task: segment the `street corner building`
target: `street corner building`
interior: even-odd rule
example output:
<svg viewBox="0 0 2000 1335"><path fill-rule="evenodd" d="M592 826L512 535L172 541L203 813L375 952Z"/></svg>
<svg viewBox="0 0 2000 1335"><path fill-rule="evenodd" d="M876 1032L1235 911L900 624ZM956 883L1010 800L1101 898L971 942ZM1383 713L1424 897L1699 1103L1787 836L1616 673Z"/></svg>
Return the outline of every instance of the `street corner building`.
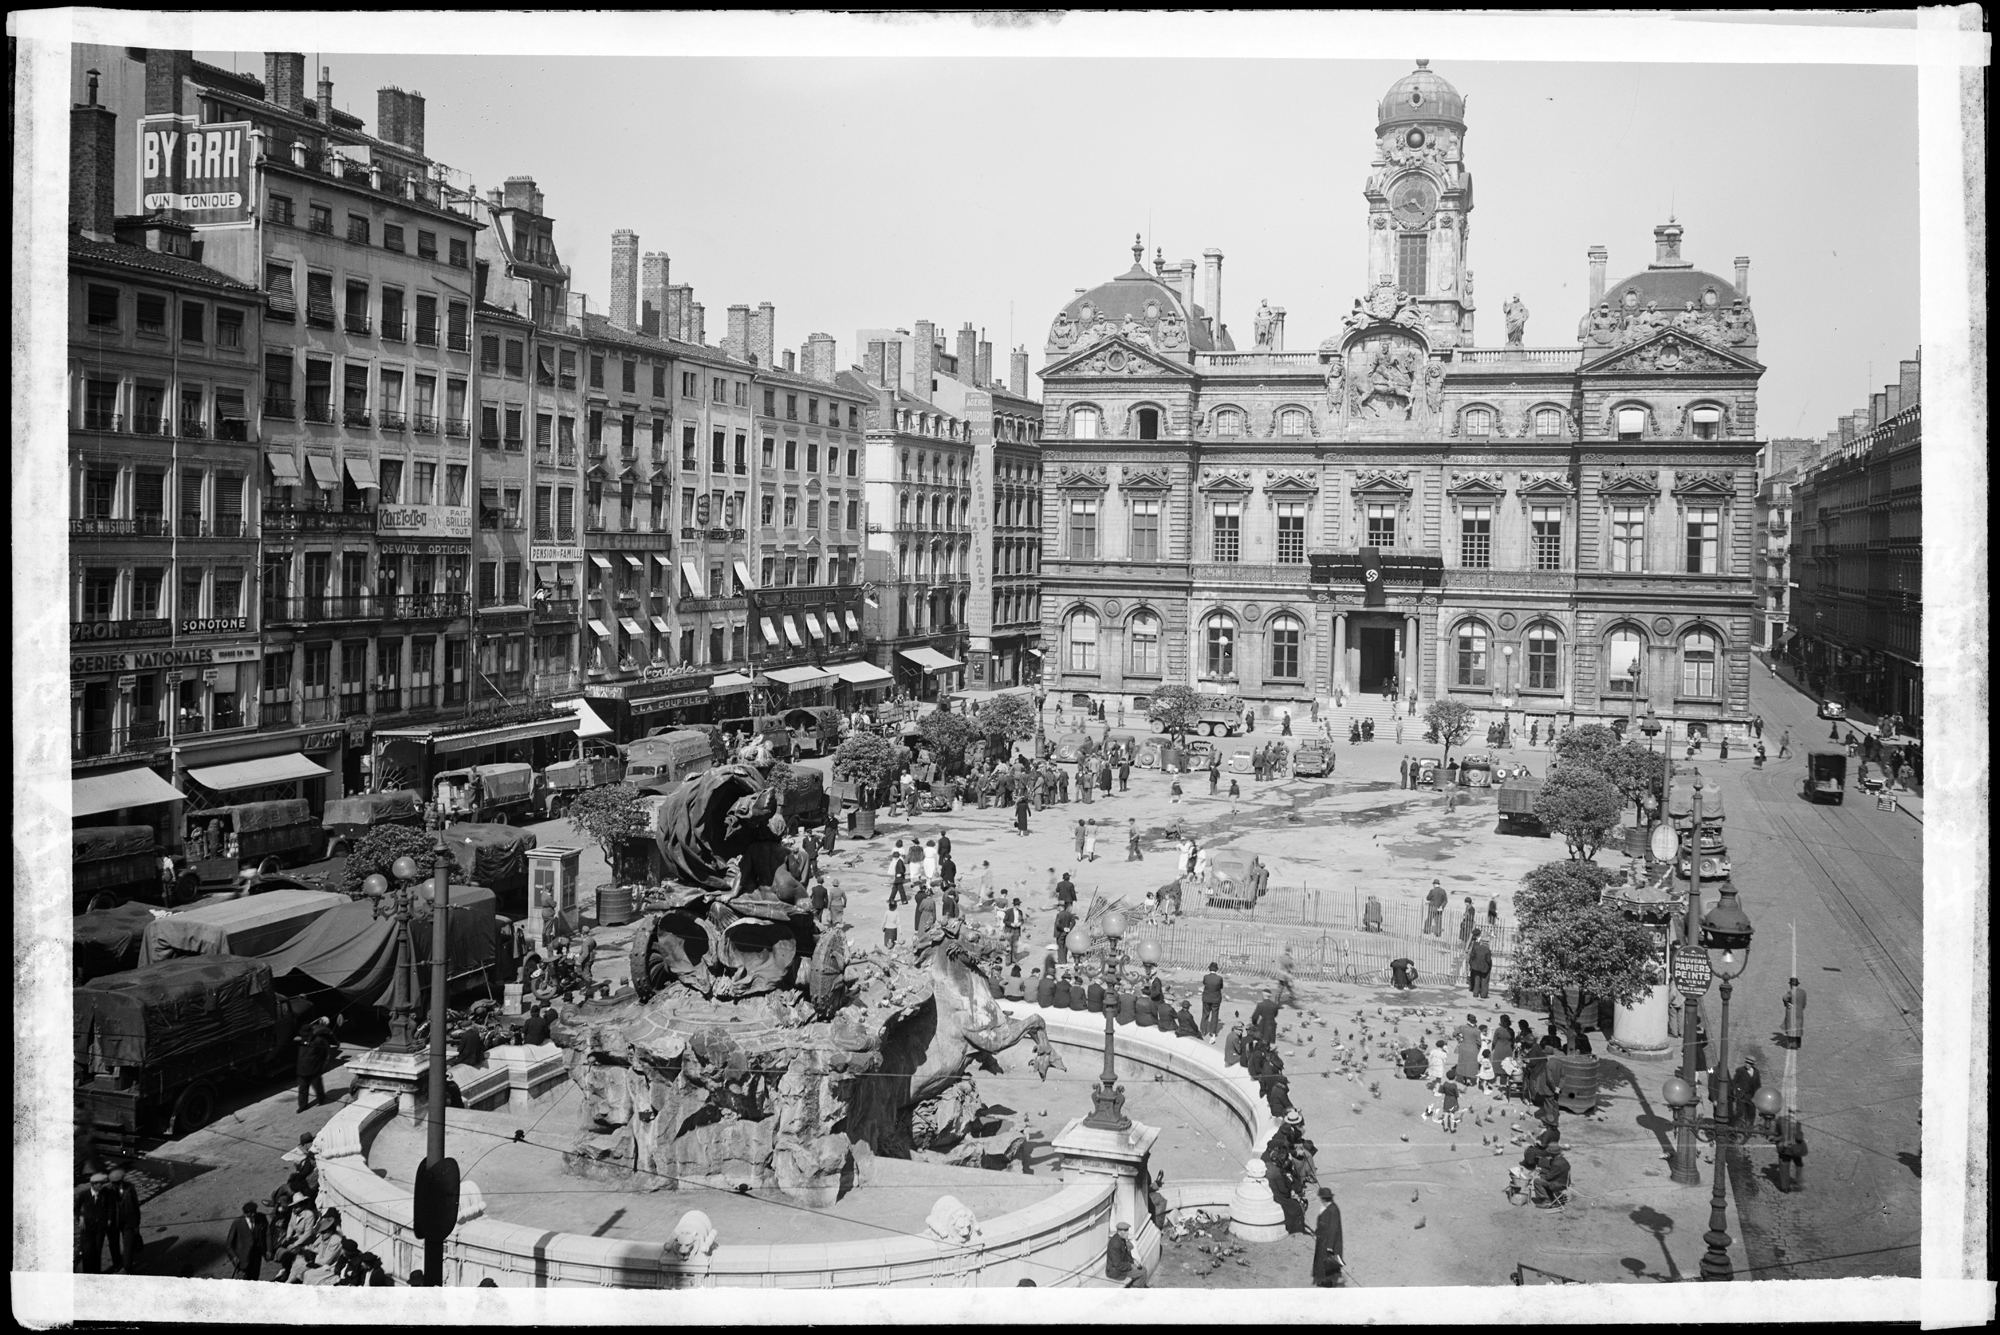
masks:
<svg viewBox="0 0 2000 1335"><path fill-rule="evenodd" d="M1223 321L1221 251L1172 263L1134 243L1130 270L1078 294L1053 317L1043 363L1043 636L1051 685L1116 701L1174 683L1234 695L1266 715L1338 693L1460 700L1496 721L1509 709L1546 725L1602 719L1620 727L1639 712L1718 731L1748 718L1758 457L1756 332L1743 256L1728 279L1684 259L1678 221L1654 228L1654 261L1629 277L1607 282L1608 250L1590 248L1588 307L1559 313L1562 345L1528 343L1526 307L1493 281L1476 298L1468 235L1474 200L1463 96L1421 62L1383 95L1363 202L1368 218L1367 284L1337 330L1306 350L1287 350L1284 306L1260 299L1244 350ZM1504 341L1481 347L1474 333L1481 299L1504 326Z"/></svg>

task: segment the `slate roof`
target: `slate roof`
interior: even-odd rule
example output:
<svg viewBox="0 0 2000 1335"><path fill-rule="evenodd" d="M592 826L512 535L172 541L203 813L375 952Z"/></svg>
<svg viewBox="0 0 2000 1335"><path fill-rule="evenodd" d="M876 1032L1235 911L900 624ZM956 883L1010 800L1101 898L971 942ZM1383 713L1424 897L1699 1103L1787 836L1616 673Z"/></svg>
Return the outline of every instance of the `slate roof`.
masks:
<svg viewBox="0 0 2000 1335"><path fill-rule="evenodd" d="M151 250L138 246L94 241L73 233L69 242L71 259L152 274L165 279L239 292L249 295L261 295L261 289L249 285L194 260Z"/></svg>

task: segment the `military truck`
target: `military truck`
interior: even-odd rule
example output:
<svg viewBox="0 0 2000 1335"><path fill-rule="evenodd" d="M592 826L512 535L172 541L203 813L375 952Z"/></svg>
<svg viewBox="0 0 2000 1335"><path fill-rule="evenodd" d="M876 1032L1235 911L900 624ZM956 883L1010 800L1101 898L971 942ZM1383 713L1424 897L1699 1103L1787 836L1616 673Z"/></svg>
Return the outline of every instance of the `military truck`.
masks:
<svg viewBox="0 0 2000 1335"><path fill-rule="evenodd" d="M319 861L327 856L328 832L313 815L308 800L296 798L222 806L188 814L190 829L199 828L207 856L191 861L199 883L204 887L236 884L241 873L269 874L288 867Z"/></svg>
<svg viewBox="0 0 2000 1335"><path fill-rule="evenodd" d="M325 805L321 823L328 836L326 854L330 857L347 856L357 839L371 829L383 825L399 825L419 829L423 824L422 797L416 790L398 789L329 800Z"/></svg>
<svg viewBox="0 0 2000 1335"><path fill-rule="evenodd" d="M198 878L193 869L176 860L171 883L163 873L161 860L169 855L158 846L155 832L150 826L101 826L72 829L74 912L85 912L99 896L108 896L113 906L135 900L168 905L189 901L198 893Z"/></svg>
<svg viewBox="0 0 2000 1335"><path fill-rule="evenodd" d="M434 780L433 791L444 818L449 821L504 824L535 819L540 814L537 807L538 777L531 765L511 761L439 772Z"/></svg>
<svg viewBox="0 0 2000 1335"><path fill-rule="evenodd" d="M1544 786L1545 780L1523 771L1504 780L1497 789L1497 802L1503 828L1511 832L1524 830L1536 833L1546 832L1546 825L1535 811L1535 804Z"/></svg>
<svg viewBox="0 0 2000 1335"><path fill-rule="evenodd" d="M543 815L549 819L562 818L579 794L594 788L617 784L625 779L626 763L619 751L595 742L585 754L576 758L552 763L541 772L540 789Z"/></svg>

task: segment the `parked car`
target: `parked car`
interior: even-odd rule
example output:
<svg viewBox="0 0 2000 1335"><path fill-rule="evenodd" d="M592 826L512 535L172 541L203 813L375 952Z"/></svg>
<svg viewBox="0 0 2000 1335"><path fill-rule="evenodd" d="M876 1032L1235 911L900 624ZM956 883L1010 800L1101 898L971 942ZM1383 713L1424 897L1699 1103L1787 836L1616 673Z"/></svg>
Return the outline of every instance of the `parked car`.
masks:
<svg viewBox="0 0 2000 1335"><path fill-rule="evenodd" d="M1334 748L1322 739L1308 739L1301 742L1292 762L1292 777L1327 777L1334 773L1336 764Z"/></svg>
<svg viewBox="0 0 2000 1335"><path fill-rule="evenodd" d="M1254 772L1254 758L1252 748L1247 745L1239 744L1229 747L1225 755L1224 768L1232 774L1248 774Z"/></svg>
<svg viewBox="0 0 2000 1335"><path fill-rule="evenodd" d="M1829 700L1821 700L1817 707L1818 718L1830 720L1840 720L1846 717L1845 705Z"/></svg>
<svg viewBox="0 0 2000 1335"><path fill-rule="evenodd" d="M1218 751L1218 747L1212 742L1200 737L1193 737L1188 740L1185 747L1188 767L1192 770L1204 770L1209 767L1210 757Z"/></svg>
<svg viewBox="0 0 2000 1335"><path fill-rule="evenodd" d="M1155 733L1145 738L1136 751L1133 763L1141 768L1152 769L1162 769L1166 767L1167 753L1173 744L1172 738L1165 734Z"/></svg>
<svg viewBox="0 0 2000 1335"><path fill-rule="evenodd" d="M1413 762L1416 768L1412 781L1412 787L1428 787L1437 788L1443 786L1446 771L1442 757L1423 757Z"/></svg>
<svg viewBox="0 0 2000 1335"><path fill-rule="evenodd" d="M841 715L838 710L828 706L801 706L786 711L783 720L792 734L797 753L806 756L831 754L838 746L842 735Z"/></svg>
<svg viewBox="0 0 2000 1335"><path fill-rule="evenodd" d="M1059 763L1073 763L1095 753L1098 744L1086 734L1079 732L1066 734L1056 740L1053 757Z"/></svg>
<svg viewBox="0 0 2000 1335"><path fill-rule="evenodd" d="M161 861L166 852L157 845L155 830L149 826L98 826L72 829L74 910L81 914L100 895L108 895L115 905L134 900L167 905L189 901L199 893L197 874L177 859L175 881L170 888L163 877Z"/></svg>
<svg viewBox="0 0 2000 1335"><path fill-rule="evenodd" d="M1459 773L1459 783L1461 787L1476 788L1484 788L1492 785L1494 763L1490 755L1480 754L1464 756L1460 764Z"/></svg>

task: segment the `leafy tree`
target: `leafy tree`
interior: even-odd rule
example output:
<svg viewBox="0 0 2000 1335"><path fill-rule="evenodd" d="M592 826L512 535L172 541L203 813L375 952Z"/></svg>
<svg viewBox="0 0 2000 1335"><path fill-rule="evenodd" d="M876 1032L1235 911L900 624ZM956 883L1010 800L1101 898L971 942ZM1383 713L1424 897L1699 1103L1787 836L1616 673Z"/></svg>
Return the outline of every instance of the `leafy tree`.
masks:
<svg viewBox="0 0 2000 1335"><path fill-rule="evenodd" d="M620 783L580 791L568 809L568 819L579 832L595 841L603 851L608 867L617 868L619 864L618 848L626 841L649 833L648 811L641 803L641 793L634 785Z"/></svg>
<svg viewBox="0 0 2000 1335"><path fill-rule="evenodd" d="M979 733L975 725L967 716L940 709L923 716L920 725L921 735L945 773L954 773L963 769L966 749Z"/></svg>
<svg viewBox="0 0 2000 1335"><path fill-rule="evenodd" d="M1186 741L1197 716L1210 706L1211 695L1203 695L1191 685L1163 685L1152 694L1152 705L1146 709L1146 719L1156 731L1163 731L1176 741Z"/></svg>
<svg viewBox="0 0 2000 1335"><path fill-rule="evenodd" d="M1530 928L1525 923L1513 958L1517 987L1542 992L1550 998L1551 1014L1575 1032L1579 1015L1591 1001L1629 1003L1647 994L1657 982L1652 930L1610 905L1594 904L1554 914Z"/></svg>
<svg viewBox="0 0 2000 1335"><path fill-rule="evenodd" d="M1558 737L1553 752L1557 764L1583 766L1601 772L1643 814L1647 804L1657 805L1665 799L1667 758L1641 742L1624 738L1617 730L1600 724L1589 724Z"/></svg>
<svg viewBox="0 0 2000 1335"><path fill-rule="evenodd" d="M1589 861L1618 825L1622 813L1623 797L1618 788L1600 771L1587 765L1557 764L1551 772L1535 801L1535 815L1552 831L1564 837L1573 860Z"/></svg>
<svg viewBox="0 0 2000 1335"><path fill-rule="evenodd" d="M435 835L420 828L403 825L386 824L371 827L356 837L347 857L342 882L343 889L350 893L357 891L362 880L378 873L394 881L390 869L398 858L408 856L414 859L427 878L434 861Z"/></svg>
<svg viewBox="0 0 2000 1335"><path fill-rule="evenodd" d="M1615 730L1605 725L1593 723L1568 730L1558 735L1553 745L1553 763L1578 764L1600 769L1605 768L1604 756L1621 745L1621 739Z"/></svg>
<svg viewBox="0 0 2000 1335"><path fill-rule="evenodd" d="M1444 760L1448 762L1452 747L1463 744L1470 735L1474 724L1474 717L1471 708L1462 702L1441 698L1432 701L1425 709L1422 718L1430 734L1443 744Z"/></svg>
<svg viewBox="0 0 2000 1335"><path fill-rule="evenodd" d="M989 758L1011 756L1013 742L1034 738L1037 730L1038 715L1033 698L1025 694L1000 695L980 708L975 722L987 741Z"/></svg>
<svg viewBox="0 0 2000 1335"><path fill-rule="evenodd" d="M1593 862L1567 860L1543 864L1524 875L1512 902L1521 931L1531 932L1541 925L1593 906L1600 902L1603 889L1618 879L1613 872Z"/></svg>
<svg viewBox="0 0 2000 1335"><path fill-rule="evenodd" d="M857 731L850 734L835 751L832 768L835 778L856 783L860 802L870 810L876 809L885 786L900 774L902 761L898 754L902 749L880 734L866 731Z"/></svg>

